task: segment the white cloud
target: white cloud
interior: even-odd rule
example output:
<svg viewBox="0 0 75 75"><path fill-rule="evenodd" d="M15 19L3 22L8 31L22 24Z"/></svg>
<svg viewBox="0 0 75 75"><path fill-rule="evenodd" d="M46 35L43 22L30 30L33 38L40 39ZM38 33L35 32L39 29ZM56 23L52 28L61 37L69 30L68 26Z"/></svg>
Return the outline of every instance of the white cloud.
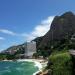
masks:
<svg viewBox="0 0 75 75"><path fill-rule="evenodd" d="M54 16L51 16L46 19L42 21L41 20L41 24L37 25L33 30L31 33L27 34L22 34L22 36L24 36L28 42L29 41L30 41L37 37L38 37L42 36L46 34L50 28L50 26L54 18Z"/></svg>
<svg viewBox="0 0 75 75"><path fill-rule="evenodd" d="M17 34L12 31L4 29L0 29L0 32L11 35L15 35Z"/></svg>
<svg viewBox="0 0 75 75"><path fill-rule="evenodd" d="M54 16L49 16L48 18L42 21L41 22L38 26L37 24L36 26L33 30L32 32L28 33L21 33L23 34L16 33L10 30L4 29L0 29L0 32L3 33L8 34L13 36L24 37L26 41L30 41L37 37L38 37L42 36L46 34L50 28L50 26L54 18ZM3 40L5 38L0 37L0 40Z"/></svg>
<svg viewBox="0 0 75 75"><path fill-rule="evenodd" d="M0 37L0 40L5 40L5 38L4 37Z"/></svg>

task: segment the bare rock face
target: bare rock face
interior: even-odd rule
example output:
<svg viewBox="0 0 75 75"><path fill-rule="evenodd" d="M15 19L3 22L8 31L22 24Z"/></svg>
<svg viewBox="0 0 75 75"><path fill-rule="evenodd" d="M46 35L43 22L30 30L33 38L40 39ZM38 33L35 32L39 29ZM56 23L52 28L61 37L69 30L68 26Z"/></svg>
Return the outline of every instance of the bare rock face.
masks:
<svg viewBox="0 0 75 75"><path fill-rule="evenodd" d="M47 47L49 48L49 46L56 44L62 40L65 39L70 38L75 32L75 15L71 12L68 12L64 13L64 14L60 16L56 16L53 21L51 25L50 30L41 38L43 39L39 41L42 41L40 42L38 47L40 48Z"/></svg>

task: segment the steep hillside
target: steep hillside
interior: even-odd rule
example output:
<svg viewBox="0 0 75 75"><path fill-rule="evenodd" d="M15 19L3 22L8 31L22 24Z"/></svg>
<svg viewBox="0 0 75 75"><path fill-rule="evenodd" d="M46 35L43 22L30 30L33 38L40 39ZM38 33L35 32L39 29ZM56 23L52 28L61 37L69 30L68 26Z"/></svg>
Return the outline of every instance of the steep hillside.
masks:
<svg viewBox="0 0 75 75"><path fill-rule="evenodd" d="M3 51L2 52L2 53L7 54L15 54L15 53L19 54L23 54L25 51L25 43L20 45L14 46L12 46L7 49Z"/></svg>
<svg viewBox="0 0 75 75"><path fill-rule="evenodd" d="M68 12L64 13L64 14L60 16L56 16L53 21L51 25L51 27L49 31L45 34L39 44L38 48L40 48L44 49L46 46L46 48L50 48L51 46L55 46L61 43L61 41L68 39L70 39L70 38L75 32L75 15L71 12Z"/></svg>

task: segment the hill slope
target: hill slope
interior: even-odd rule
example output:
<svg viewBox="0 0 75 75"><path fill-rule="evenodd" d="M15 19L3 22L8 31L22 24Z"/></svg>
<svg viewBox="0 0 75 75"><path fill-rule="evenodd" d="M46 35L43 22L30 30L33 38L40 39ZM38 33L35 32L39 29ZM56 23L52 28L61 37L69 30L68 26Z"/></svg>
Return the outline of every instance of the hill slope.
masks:
<svg viewBox="0 0 75 75"><path fill-rule="evenodd" d="M52 45L55 46L61 42L63 40L69 39L75 32L75 15L71 12L67 12L62 15L60 16L55 16L55 17L51 25L51 27L49 31L44 35L40 41L39 46L38 44L38 48L40 48L44 49L46 46L46 48L50 48ZM36 39L35 41L37 42Z"/></svg>

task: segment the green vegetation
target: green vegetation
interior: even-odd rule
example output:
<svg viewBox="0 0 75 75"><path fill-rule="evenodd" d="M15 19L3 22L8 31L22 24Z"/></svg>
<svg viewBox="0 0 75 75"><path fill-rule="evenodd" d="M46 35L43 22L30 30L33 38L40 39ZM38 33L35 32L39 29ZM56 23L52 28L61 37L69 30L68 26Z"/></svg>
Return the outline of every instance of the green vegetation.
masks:
<svg viewBox="0 0 75 75"><path fill-rule="evenodd" d="M6 57L6 55L2 54L0 54L0 60L4 60Z"/></svg>
<svg viewBox="0 0 75 75"><path fill-rule="evenodd" d="M69 53L67 52L69 51L57 51L55 52L54 52L50 55L49 60L49 62L47 68L52 70L52 75L72 75L72 59ZM50 72L50 74L51 74L51 73Z"/></svg>
<svg viewBox="0 0 75 75"><path fill-rule="evenodd" d="M6 59L11 60L17 58L13 55L8 54L7 56L6 54Z"/></svg>
<svg viewBox="0 0 75 75"><path fill-rule="evenodd" d="M4 59L10 60L15 59L15 56L14 55L6 54L0 54L0 60L6 60Z"/></svg>
<svg viewBox="0 0 75 75"><path fill-rule="evenodd" d="M34 53L33 56L33 58L38 58L38 53Z"/></svg>

